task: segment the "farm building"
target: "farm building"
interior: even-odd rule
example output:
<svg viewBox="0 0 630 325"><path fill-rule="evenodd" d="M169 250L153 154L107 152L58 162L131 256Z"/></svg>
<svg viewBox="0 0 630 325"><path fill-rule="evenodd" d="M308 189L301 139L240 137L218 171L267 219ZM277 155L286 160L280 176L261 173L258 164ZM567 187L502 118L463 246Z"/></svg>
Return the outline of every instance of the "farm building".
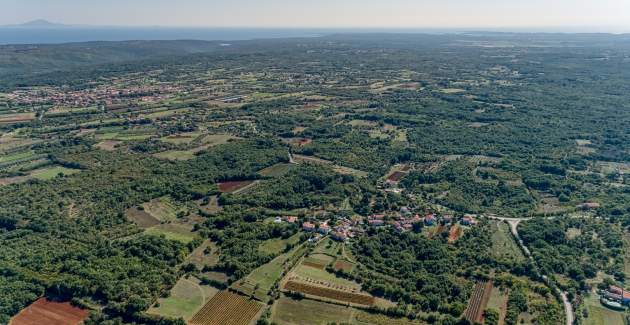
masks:
<svg viewBox="0 0 630 325"><path fill-rule="evenodd" d="M629 305L630 303L630 292L622 288L615 286L611 286L606 290L601 292L601 294L607 298L607 299L621 303L625 305Z"/></svg>
<svg viewBox="0 0 630 325"><path fill-rule="evenodd" d="M462 218L461 223L463 225L469 226L471 225L475 225L476 223L476 219L475 221L474 216L470 215L466 215Z"/></svg>
<svg viewBox="0 0 630 325"><path fill-rule="evenodd" d="M384 226L385 224L385 220L384 222L385 215L381 214L375 214L377 215L372 215L368 217L368 225L377 227Z"/></svg>

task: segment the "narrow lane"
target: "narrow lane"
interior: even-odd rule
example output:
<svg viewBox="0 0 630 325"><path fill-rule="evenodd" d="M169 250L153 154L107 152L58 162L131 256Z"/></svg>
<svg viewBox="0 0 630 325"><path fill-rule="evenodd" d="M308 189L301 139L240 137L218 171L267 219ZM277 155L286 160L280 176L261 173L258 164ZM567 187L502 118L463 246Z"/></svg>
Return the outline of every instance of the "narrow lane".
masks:
<svg viewBox="0 0 630 325"><path fill-rule="evenodd" d="M547 283L547 278L541 275L538 266L535 261L531 253L527 247L521 239L518 233L518 226L522 221L526 221L533 218L508 218L492 216L487 216L492 219L508 222L511 232L518 244L528 257L535 267L535 271L539 277L544 279ZM567 296L567 293L562 291L556 286L551 286L547 284L561 296L564 307L566 316L566 325L573 325L575 320L575 316L574 312L573 307ZM552 219L556 217L548 217Z"/></svg>

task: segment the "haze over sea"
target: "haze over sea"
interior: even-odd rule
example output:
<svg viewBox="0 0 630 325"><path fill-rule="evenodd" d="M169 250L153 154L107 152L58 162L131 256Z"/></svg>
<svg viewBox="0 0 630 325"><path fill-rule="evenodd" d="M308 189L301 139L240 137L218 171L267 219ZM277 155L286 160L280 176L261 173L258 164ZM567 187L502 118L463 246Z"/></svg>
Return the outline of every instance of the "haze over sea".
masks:
<svg viewBox="0 0 630 325"><path fill-rule="evenodd" d="M240 40L301 37L313 37L330 33L330 31L309 29L233 28L163 28L157 27L153 28L107 27L45 28L19 28L5 27L0 29L0 44L35 44L98 41L150 40L179 40L183 39L206 40Z"/></svg>
<svg viewBox="0 0 630 325"><path fill-rule="evenodd" d="M34 28L18 27L0 27L0 45L15 44L48 44L78 42L99 41L152 40L195 40L218 41L231 41L261 39L314 37L338 33L363 33L367 32L406 33L453 33L465 31L465 29L389 29L367 28L347 28L339 29L321 28L317 29L313 28L184 28L162 27L98 27L94 26L76 27L68 27L61 25L63 27L38 27ZM547 29L489 29L486 31L509 32L581 32L585 29L564 28L555 30Z"/></svg>

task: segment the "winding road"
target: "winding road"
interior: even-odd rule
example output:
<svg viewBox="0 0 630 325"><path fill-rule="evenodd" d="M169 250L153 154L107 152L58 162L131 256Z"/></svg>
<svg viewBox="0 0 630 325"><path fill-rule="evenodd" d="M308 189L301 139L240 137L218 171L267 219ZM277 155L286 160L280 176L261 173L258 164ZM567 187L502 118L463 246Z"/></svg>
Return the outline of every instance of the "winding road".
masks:
<svg viewBox="0 0 630 325"><path fill-rule="evenodd" d="M547 277L541 275L538 267L531 253L524 243L520 237L518 233L518 225L523 221L531 220L533 218L509 218L493 216L486 216L491 219L504 221L508 223L510 227L512 234L521 248L525 253L535 267L535 271L539 277L544 279L547 283ZM562 299L565 311L566 317L566 325L573 325L575 320L575 316L574 312L573 307L567 296L567 293L562 291L556 286L549 286L559 294ZM547 217L547 219L553 219L556 217Z"/></svg>

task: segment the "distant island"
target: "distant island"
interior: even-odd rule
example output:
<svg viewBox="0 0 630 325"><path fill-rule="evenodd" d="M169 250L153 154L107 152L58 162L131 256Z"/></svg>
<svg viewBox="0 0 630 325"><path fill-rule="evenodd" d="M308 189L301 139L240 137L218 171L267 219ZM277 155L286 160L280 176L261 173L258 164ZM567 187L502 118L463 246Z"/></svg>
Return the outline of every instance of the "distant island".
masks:
<svg viewBox="0 0 630 325"><path fill-rule="evenodd" d="M54 23L44 19L37 19L35 20L29 21L21 24L17 24L0 26L0 27L7 28L59 28L72 27L72 26L59 23Z"/></svg>

